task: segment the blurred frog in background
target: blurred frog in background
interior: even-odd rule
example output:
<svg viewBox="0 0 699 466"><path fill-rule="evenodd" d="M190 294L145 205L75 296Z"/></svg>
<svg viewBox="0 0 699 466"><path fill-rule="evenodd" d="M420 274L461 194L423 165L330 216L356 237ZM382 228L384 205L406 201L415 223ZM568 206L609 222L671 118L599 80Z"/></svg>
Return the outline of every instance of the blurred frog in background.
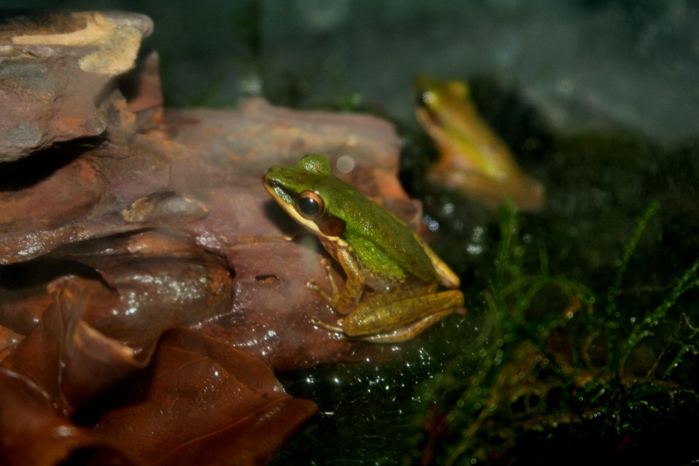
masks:
<svg viewBox="0 0 699 466"><path fill-rule="evenodd" d="M520 209L535 210L542 208L544 200L544 189L540 183L520 169L507 145L493 132L479 115L470 97L469 89L466 83L459 81L441 81L426 77L418 77L414 86L417 101L416 116L421 125L435 141L439 154L439 160L427 177L433 182L463 192L480 200L488 206L497 207L505 198L511 198Z"/></svg>

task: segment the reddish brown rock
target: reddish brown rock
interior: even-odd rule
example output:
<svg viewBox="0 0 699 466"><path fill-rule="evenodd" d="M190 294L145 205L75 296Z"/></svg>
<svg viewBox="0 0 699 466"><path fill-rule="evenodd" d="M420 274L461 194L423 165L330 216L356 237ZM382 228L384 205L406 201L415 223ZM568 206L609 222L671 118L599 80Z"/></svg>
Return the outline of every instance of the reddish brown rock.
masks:
<svg viewBox="0 0 699 466"><path fill-rule="evenodd" d="M64 157L62 161L53 155L58 164L44 162L38 159L38 154L29 159L14 163L12 167L0 176L5 179L5 186L13 183L10 179L18 180L24 178L24 180L12 189L0 193L0 232L36 230L49 230L73 220L82 219L98 201L105 188L105 181L96 173L96 169L87 160ZM37 180L35 176L27 175L32 167L38 164L54 168L50 175ZM15 215L22 211L24 215Z"/></svg>
<svg viewBox="0 0 699 466"><path fill-rule="evenodd" d="M251 98L236 111L205 109L183 110L166 110L165 121L173 139L196 151L203 160L209 161L222 169L242 175L259 176L272 165L288 165L296 163L302 156L311 153L320 153L329 158L339 176L370 196L404 197L405 193L396 178L398 167L398 154L401 144L391 124L372 116L342 113L321 112L302 112L274 106L259 98Z"/></svg>
<svg viewBox="0 0 699 466"><path fill-rule="evenodd" d="M205 111L195 111L185 126L167 127L168 132L178 134L190 147L162 138L160 132L135 133L134 117L118 94L113 97L110 115L110 140L93 147L81 148L80 155L36 184L12 193L13 204L2 211L11 230L0 238L0 247L5 263L15 263L48 255L106 271L113 262L106 253L74 255L69 252L71 244L103 244L113 252L123 235L133 235L127 254L153 255L165 263L172 259L141 247L138 231L147 228L178 233L162 236L163 243L169 241L224 258L233 280L233 307L227 313L217 311L218 318L210 331L224 336L227 342L262 357L280 369L292 369L327 362L366 357L365 345L335 340L331 333L310 326L310 318L322 312L325 321L335 319L332 310L314 293L308 291L303 284L311 275L323 283L324 277L316 240L309 236L305 246L287 240L288 236L302 232L270 199L259 179L269 165L287 163L292 157L287 151L276 163L269 158L291 134L304 141L299 157L306 151L334 154L338 162L349 138L355 142L355 167L345 177L363 180L359 187L372 196L401 189L395 180L397 168L397 138L388 125L375 118L278 109L258 100L240 110L211 112L220 120L200 118ZM29 205L43 184L54 186L55 193L45 189L43 196L67 199L48 209L49 215L26 219L25 210L11 207ZM55 182L66 170L84 166L96 175L92 183ZM419 209L411 202L398 198L386 203L397 207L408 220L419 221ZM248 127L233 139L225 131L214 137L212 127ZM271 148L256 140L244 141L244 135L266 134L266 142L275 141ZM92 185L100 187L101 195L77 195L70 190L86 190ZM133 255L130 265L121 258L122 267L139 267L140 259ZM231 155L245 146L254 147L241 157ZM393 179L391 185L377 179L379 175ZM252 156L254 149L263 154L260 162ZM179 111L179 126L188 113ZM78 201L80 209L71 207L71 200ZM148 315L145 311L131 313L138 316ZM370 157L376 151L376 167ZM222 160L221 150L230 155ZM276 287L259 286L276 282ZM229 143L233 149L221 149ZM180 255L173 260L186 261ZM124 321L125 329L132 327Z"/></svg>
<svg viewBox="0 0 699 466"><path fill-rule="evenodd" d="M152 31L152 21L145 16L129 13L76 12L72 13L47 13L18 16L0 15L0 58L3 62L2 78L0 82L0 111L4 117L0 121L0 160L9 161L16 160L58 142L102 135L107 126L102 103L115 85L113 78L132 68L142 39Z"/></svg>

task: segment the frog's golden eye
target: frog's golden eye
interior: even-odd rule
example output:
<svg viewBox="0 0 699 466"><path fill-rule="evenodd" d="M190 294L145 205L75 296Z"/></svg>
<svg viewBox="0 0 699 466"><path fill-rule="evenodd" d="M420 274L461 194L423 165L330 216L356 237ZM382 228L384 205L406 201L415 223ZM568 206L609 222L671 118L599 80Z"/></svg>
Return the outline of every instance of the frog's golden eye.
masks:
<svg viewBox="0 0 699 466"><path fill-rule="evenodd" d="M319 195L311 191L305 191L300 194L296 203L296 209L302 217L309 219L314 219L319 217L323 214L325 207L324 202Z"/></svg>

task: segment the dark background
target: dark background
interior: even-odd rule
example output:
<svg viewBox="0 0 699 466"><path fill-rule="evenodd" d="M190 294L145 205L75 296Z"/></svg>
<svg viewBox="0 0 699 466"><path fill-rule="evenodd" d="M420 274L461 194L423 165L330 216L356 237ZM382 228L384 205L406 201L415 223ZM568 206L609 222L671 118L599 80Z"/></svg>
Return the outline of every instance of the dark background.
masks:
<svg viewBox="0 0 699 466"><path fill-rule="evenodd" d="M412 125L410 83L416 75L425 73L441 78L486 75L508 88L515 89L545 114L555 128L569 130L612 121L659 141L676 141L698 133L699 121L695 116L699 103L699 31L699 2L685 0L444 0L428 1L386 0L370 1L325 0L253 1L248 0L156 1L4 0L2 8L41 7L68 9L121 9L145 13L155 21L155 31L146 43L157 49L161 56L166 96L169 105L233 107L246 95L264 95L282 105L309 106L359 92L364 102L379 107L387 113Z"/></svg>

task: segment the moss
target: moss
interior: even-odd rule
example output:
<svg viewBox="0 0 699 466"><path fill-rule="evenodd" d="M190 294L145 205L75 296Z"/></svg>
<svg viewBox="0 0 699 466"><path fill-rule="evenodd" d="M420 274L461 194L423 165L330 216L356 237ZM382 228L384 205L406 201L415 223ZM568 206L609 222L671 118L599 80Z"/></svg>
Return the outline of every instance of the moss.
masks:
<svg viewBox="0 0 699 466"><path fill-rule="evenodd" d="M670 379L668 371L658 371L658 365L664 365L662 354L672 346L674 356L669 367L679 364L693 349L696 331L682 332L682 324L661 339L646 346L642 342L649 334L647 330L669 319L678 297L696 287L698 262L689 267L658 306L649 310L633 326L621 325L627 316L614 302L621 287L623 274L643 231L658 207L655 203L642 218L619 266L617 278L609 289L607 306L588 289L574 282L542 274L528 275L523 272L513 214L501 220L503 236L493 283L485 295L489 317L480 338L483 343L477 359L465 354L451 360L443 374L423 384L424 400L431 400L423 407L433 426L440 425L438 438L433 437L435 429L425 431L422 443L430 446L430 460L437 464L465 464L472 461L557 463L572 458L593 460L589 451L610 455L630 441L628 455L635 456L649 448L649 444L639 444L638 439L648 437L651 432L665 436L671 430L677 438L666 438L678 451L678 458L690 454L677 435L684 428L689 429L696 421L690 410L699 402L692 378ZM547 303L548 312L532 312L537 301ZM566 297L566 301L550 299L556 291Z"/></svg>

